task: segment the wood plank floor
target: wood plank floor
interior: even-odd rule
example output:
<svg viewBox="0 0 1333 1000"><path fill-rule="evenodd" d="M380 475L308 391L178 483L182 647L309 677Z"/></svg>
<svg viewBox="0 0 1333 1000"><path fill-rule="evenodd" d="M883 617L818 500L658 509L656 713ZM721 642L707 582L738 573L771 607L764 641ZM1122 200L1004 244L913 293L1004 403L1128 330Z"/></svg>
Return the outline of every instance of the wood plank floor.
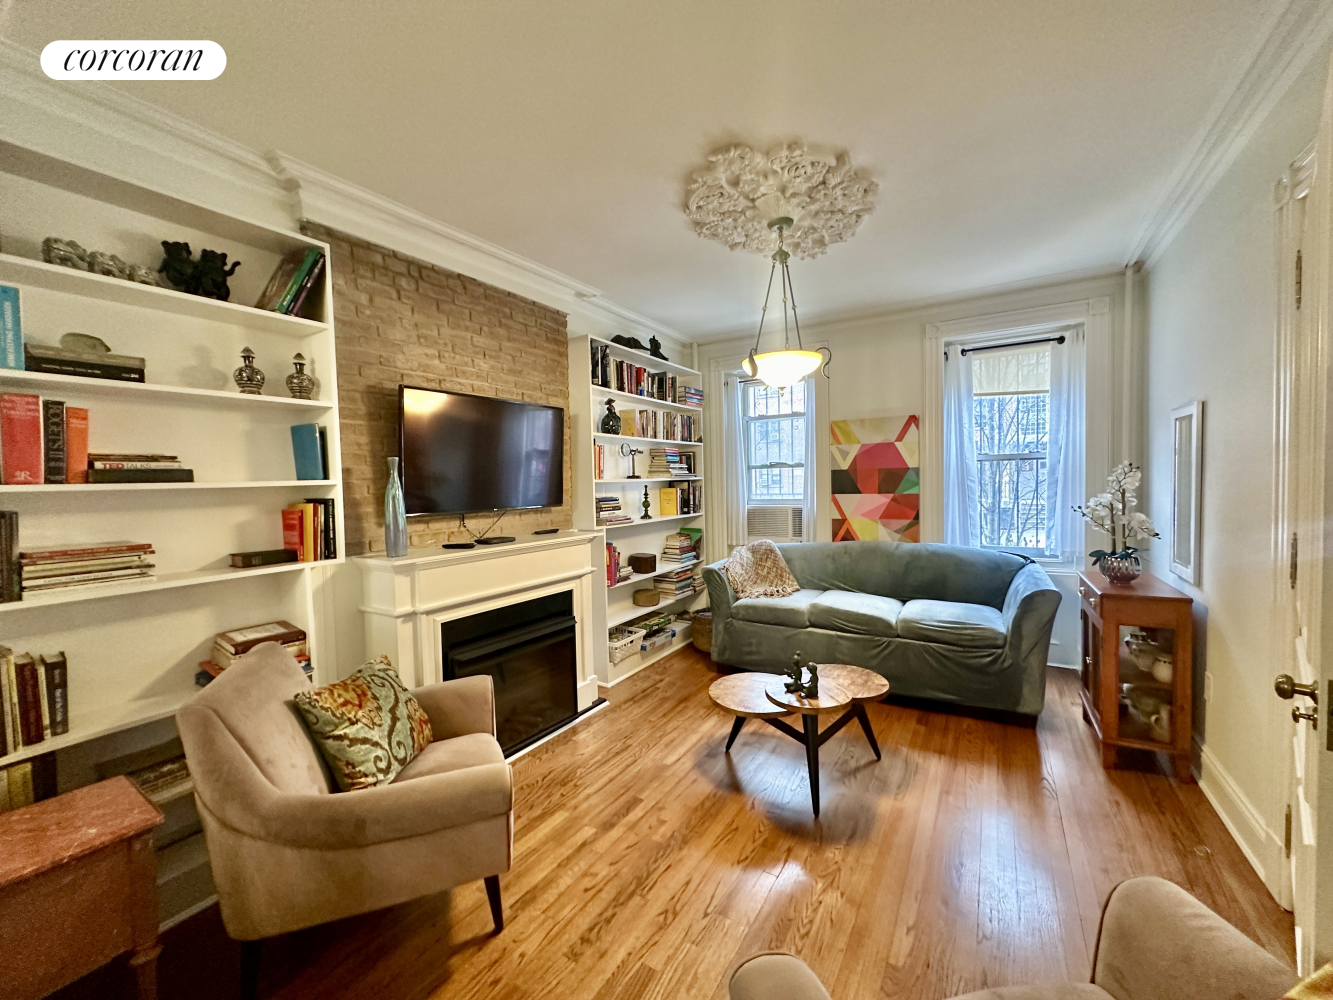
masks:
<svg viewBox="0 0 1333 1000"><path fill-rule="evenodd" d="M1168 779L1147 756L1140 770L1103 771L1094 739L1080 717L1075 675L1052 670L1047 705L1036 729L884 703L867 707L885 758L877 764L855 725L832 739L822 750L823 815L811 818L802 747L763 724L749 723L729 756L722 753L730 719L710 704L705 690L716 675L707 658L688 647L608 691L610 706L516 762L515 863L502 880L508 926L494 938L481 883L382 912L286 936L266 945L261 997L477 1000L720 998L738 960L762 950L787 949L807 960L837 1000L941 998L987 986L1087 979L1102 899L1118 881L1135 874L1159 874L1182 885L1290 965L1292 920L1273 902L1196 786ZM235 997L240 949L224 937L215 907L169 931L161 965L163 998ZM132 996L122 970L111 968L60 993L63 998Z"/></svg>

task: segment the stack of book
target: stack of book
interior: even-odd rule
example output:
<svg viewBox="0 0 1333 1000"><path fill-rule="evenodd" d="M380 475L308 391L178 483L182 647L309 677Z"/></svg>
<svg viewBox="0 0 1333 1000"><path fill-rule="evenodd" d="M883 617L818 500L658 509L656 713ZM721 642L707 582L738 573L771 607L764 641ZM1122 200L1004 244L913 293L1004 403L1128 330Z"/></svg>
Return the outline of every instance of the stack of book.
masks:
<svg viewBox="0 0 1333 1000"><path fill-rule="evenodd" d="M704 394L702 389L685 385L678 385L676 389L675 402L679 404L700 408L704 407Z"/></svg>
<svg viewBox="0 0 1333 1000"><path fill-rule="evenodd" d="M145 382L145 358L101 352L87 352L37 344L23 344L24 368L28 371L141 383Z"/></svg>
<svg viewBox="0 0 1333 1000"><path fill-rule="evenodd" d="M606 545L606 580L608 588L630 579L633 574L628 562L623 562L619 549L609 541Z"/></svg>
<svg viewBox="0 0 1333 1000"><path fill-rule="evenodd" d="M696 593L696 584L694 572L688 566L682 568L666 575L658 576L654 581L654 585L658 592L663 595L664 600L672 600Z"/></svg>
<svg viewBox="0 0 1333 1000"><path fill-rule="evenodd" d="M152 453L87 453L86 481L90 483L131 483L192 482L194 478L193 470L184 468L178 456Z"/></svg>
<svg viewBox="0 0 1333 1000"><path fill-rule="evenodd" d="M69 733L68 671L65 654L41 655L35 658L29 653L16 654L9 648L0 645L0 756L11 754L23 748L37 745L47 739Z"/></svg>
<svg viewBox="0 0 1333 1000"><path fill-rule="evenodd" d="M632 522L632 517L623 511L620 497L615 495L595 496L595 510L597 526L601 527Z"/></svg>
<svg viewBox="0 0 1333 1000"><path fill-rule="evenodd" d="M297 562L316 561L337 558L336 535L335 502L332 498L308 498L302 502L290 505L282 511L283 548L297 553Z"/></svg>
<svg viewBox="0 0 1333 1000"><path fill-rule="evenodd" d="M31 485L47 483L87 483L89 414L85 408L67 407L63 401L23 393L2 393L0 397L0 477L6 485Z"/></svg>
<svg viewBox="0 0 1333 1000"><path fill-rule="evenodd" d="M315 247L307 247L290 251L278 265L263 293L255 304L256 308L297 316L308 299L311 291L317 284L325 265L324 253Z"/></svg>
<svg viewBox="0 0 1333 1000"><path fill-rule="evenodd" d="M693 475L693 454L683 453L678 449L662 447L656 447L649 450L649 465L648 476L656 478L664 478Z"/></svg>
<svg viewBox="0 0 1333 1000"><path fill-rule="evenodd" d="M591 380L594 385L621 392L667 401L674 401L681 388L677 377L663 372L652 372L646 367L610 357L611 346L603 344L591 344Z"/></svg>
<svg viewBox="0 0 1333 1000"><path fill-rule="evenodd" d="M155 551L150 543L119 541L98 544L31 550L19 550L22 594L44 593L77 587L129 582L152 578L155 574L155 565L149 559Z"/></svg>
<svg viewBox="0 0 1333 1000"><path fill-rule="evenodd" d="M677 533L666 536L661 559L662 563L672 563L687 566L693 565L699 558L694 545L694 540L689 534L681 533Z"/></svg>
<svg viewBox="0 0 1333 1000"><path fill-rule="evenodd" d="M199 664L200 668L196 675L196 684L204 686L234 663L240 657L262 643L277 642L290 652L310 679L313 675L313 667L308 652L306 632L287 621L276 621L220 633L215 636L210 659Z"/></svg>

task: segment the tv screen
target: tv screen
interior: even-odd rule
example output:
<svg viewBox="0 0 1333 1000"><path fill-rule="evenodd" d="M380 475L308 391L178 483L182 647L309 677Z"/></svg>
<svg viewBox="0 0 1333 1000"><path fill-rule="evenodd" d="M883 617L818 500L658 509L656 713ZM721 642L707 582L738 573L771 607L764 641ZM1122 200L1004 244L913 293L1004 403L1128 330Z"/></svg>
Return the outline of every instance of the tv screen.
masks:
<svg viewBox="0 0 1333 1000"><path fill-rule="evenodd" d="M463 513L558 506L563 502L563 408L399 385L400 464L407 515Z"/></svg>

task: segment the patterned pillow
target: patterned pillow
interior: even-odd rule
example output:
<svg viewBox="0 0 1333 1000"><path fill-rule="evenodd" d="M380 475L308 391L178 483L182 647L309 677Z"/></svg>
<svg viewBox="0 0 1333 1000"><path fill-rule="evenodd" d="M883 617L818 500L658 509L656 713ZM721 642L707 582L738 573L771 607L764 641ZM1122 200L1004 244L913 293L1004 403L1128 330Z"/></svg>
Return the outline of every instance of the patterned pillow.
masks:
<svg viewBox="0 0 1333 1000"><path fill-rule="evenodd" d="M775 544L769 540L759 540L733 550L724 566L725 574L730 585L740 599L763 597L781 598L795 593L800 587Z"/></svg>
<svg viewBox="0 0 1333 1000"><path fill-rule="evenodd" d="M422 708L405 687L386 654L360 667L354 674L338 682L295 695L293 699L305 723L327 761L340 788L345 791L364 789L389 782L434 739L429 720Z"/></svg>

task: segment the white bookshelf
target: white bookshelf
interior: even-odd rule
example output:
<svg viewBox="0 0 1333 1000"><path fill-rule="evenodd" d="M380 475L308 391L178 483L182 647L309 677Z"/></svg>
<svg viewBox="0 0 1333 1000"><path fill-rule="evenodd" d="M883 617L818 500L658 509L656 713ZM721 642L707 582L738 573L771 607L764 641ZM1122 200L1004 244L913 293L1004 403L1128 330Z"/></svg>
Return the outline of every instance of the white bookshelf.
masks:
<svg viewBox="0 0 1333 1000"><path fill-rule="evenodd" d="M29 550L125 539L153 544L156 577L28 595L23 601L0 605L5 644L17 652L65 653L69 668L70 732L0 758L3 765L167 719L198 691L193 678L218 631L285 618L306 630L317 683L337 677L314 620L315 605L324 603L325 569L342 561L345 550L331 277L327 266L304 319L252 308L284 253L322 242L232 216L0 142L0 283L19 287L24 341L54 345L70 330L97 335L116 353L146 358L145 384L0 369L0 392L27 392L89 409L89 450L177 454L194 473L193 483L0 485L0 508L19 513L19 548ZM164 240L189 242L196 258L202 248L222 251L243 263L229 281L232 300L224 302L43 263L41 241L52 235L156 269ZM334 499L338 560L236 569L229 565L230 552L282 548L281 508L307 498ZM289 427L316 422L327 430L329 479L297 480ZM240 394L231 376L247 346L267 379L261 395ZM284 384L298 350L318 383L314 400L291 399Z"/></svg>
<svg viewBox="0 0 1333 1000"><path fill-rule="evenodd" d="M664 539L684 527L704 528L704 513L661 517L658 490L669 482L701 482L702 475L670 477L646 476L651 447L674 447L694 453L696 472L703 469L703 443L602 433L600 426L607 398L614 401L618 413L629 409L691 415L701 422L705 416L702 408L604 388L593 383L590 360L593 345L608 346L613 358L678 377L682 383L701 388L703 379L698 371L593 337L585 336L570 339L570 400L573 482L573 512L575 527L601 531L605 542L613 543L627 560L630 553L649 552L659 557L655 573L638 574L607 588L603 574L597 578L603 585L594 587L593 630L600 640L594 649L597 674L603 684L614 684L688 643L690 628L680 628L674 641L648 653L634 653L617 664L610 664L605 633L611 628L667 612L695 611L707 603L703 592L645 607L632 604L632 593L679 569L661 561ZM620 497L622 511L635 519L631 522L600 527L596 522L595 497L614 494ZM627 444L645 451L635 459L642 478L630 478L631 460L614 453L619 444ZM603 445L608 451L604 478L594 476L594 445ZM643 489L648 486L651 520L641 520Z"/></svg>

